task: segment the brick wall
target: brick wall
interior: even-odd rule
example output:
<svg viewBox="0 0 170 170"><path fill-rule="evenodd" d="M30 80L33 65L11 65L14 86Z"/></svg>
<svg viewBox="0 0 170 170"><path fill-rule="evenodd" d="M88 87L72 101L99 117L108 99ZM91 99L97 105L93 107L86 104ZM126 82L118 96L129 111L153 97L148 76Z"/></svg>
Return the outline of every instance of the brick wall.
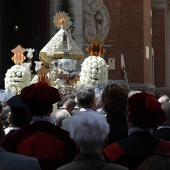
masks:
<svg viewBox="0 0 170 170"><path fill-rule="evenodd" d="M143 27L143 31L144 47L143 45L144 49L143 48L144 52L144 83L148 84L152 84L153 83L152 80L152 74L153 76L152 69L152 34L151 30L152 24L151 3L151 1L149 0L144 0L143 7L143 18L144 22ZM149 58L146 58L146 46L149 50Z"/></svg>
<svg viewBox="0 0 170 170"><path fill-rule="evenodd" d="M165 48L166 50L165 43L165 9L153 9L153 37L152 42L153 40L154 56L154 66L155 71L154 75L155 85L158 87L164 87L165 85L165 54L166 56Z"/></svg>
<svg viewBox="0 0 170 170"><path fill-rule="evenodd" d="M138 1L134 0L104 0L104 4L107 6L110 16L111 21L109 34L106 40L106 44L110 44L111 48L106 51L105 57L107 62L107 57L114 57L116 64L116 70L109 71L109 79L121 79L120 58L121 54L124 54L127 73L128 73L128 78L130 83L151 83L151 63L150 59L146 60L145 53L146 45L149 46L151 52L151 35L149 35L150 31L150 9L151 7L150 0L142 0Z"/></svg>

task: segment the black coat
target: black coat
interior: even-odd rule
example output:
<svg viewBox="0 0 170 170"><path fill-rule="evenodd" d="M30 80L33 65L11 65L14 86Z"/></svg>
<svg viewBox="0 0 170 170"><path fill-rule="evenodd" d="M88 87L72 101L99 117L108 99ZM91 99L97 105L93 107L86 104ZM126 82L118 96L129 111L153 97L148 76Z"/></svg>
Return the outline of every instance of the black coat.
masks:
<svg viewBox="0 0 170 170"><path fill-rule="evenodd" d="M112 114L108 114L106 117L108 123L110 128L110 132L108 136L108 140L106 144L106 146L114 142L116 142L125 138L128 136L128 129L127 122L127 118L126 114L118 113L110 113Z"/></svg>
<svg viewBox="0 0 170 170"><path fill-rule="evenodd" d="M157 130L153 133L153 137L157 138L158 139L162 139L168 141L170 141L170 128L165 128L163 127Z"/></svg>
<svg viewBox="0 0 170 170"><path fill-rule="evenodd" d="M133 132L135 133L131 133L127 138L122 140L118 142L113 143L108 146L103 150L103 154L106 160L110 162L118 164L129 168L129 170L136 170L142 163L145 160L156 153L167 154L169 155L170 153L170 143L164 140L160 140L155 138L148 132Z"/></svg>

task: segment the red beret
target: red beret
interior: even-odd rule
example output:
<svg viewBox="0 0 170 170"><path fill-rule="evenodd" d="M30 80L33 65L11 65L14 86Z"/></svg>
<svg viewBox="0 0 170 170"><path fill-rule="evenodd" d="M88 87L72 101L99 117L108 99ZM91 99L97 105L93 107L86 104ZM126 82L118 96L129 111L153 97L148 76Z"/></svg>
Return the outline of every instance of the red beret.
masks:
<svg viewBox="0 0 170 170"><path fill-rule="evenodd" d="M59 101L60 99L60 95L57 89L48 85L48 83L44 82L39 82L35 84L33 84L22 89L21 94L21 98L24 103L29 106L38 105L38 106L42 105L43 106L44 104L47 105L53 104Z"/></svg>
<svg viewBox="0 0 170 170"><path fill-rule="evenodd" d="M131 96L128 100L128 120L134 127L145 128L153 128L157 126L158 125L160 125L166 121L166 113L161 109L161 105L160 102L158 102L157 98L152 95L145 92L140 92L142 93L137 93Z"/></svg>

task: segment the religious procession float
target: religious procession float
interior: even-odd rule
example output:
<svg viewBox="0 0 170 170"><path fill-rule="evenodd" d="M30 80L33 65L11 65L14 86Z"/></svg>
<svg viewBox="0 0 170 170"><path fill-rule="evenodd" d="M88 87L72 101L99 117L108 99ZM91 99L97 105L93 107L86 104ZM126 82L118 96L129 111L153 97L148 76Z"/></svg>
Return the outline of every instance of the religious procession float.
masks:
<svg viewBox="0 0 170 170"><path fill-rule="evenodd" d="M70 24L70 19L65 12L58 12L54 17L54 24L59 30L49 42L45 46L39 53L39 61L35 61L35 70L36 74L33 74L31 68L34 49L29 48L25 49L19 45L14 49L10 50L13 54L12 59L15 65L8 69L5 76L5 90L1 90L0 95L2 102L9 99L12 96L16 94L20 94L21 90L25 87L37 82L42 81L46 81L49 85L58 89L62 98L58 105L61 106L69 97L74 98L76 93L76 87L81 84L86 84L91 85L95 88L100 91L107 83L108 79L108 67L105 61L101 56L105 51L103 47L104 40L101 40L97 37L89 41L90 45L87 49L89 56L84 59L84 54L72 38L68 30ZM80 72L76 71L76 65L79 60L83 60ZM27 56L28 62L24 62L26 58ZM24 55L25 51L27 53L26 57Z"/></svg>

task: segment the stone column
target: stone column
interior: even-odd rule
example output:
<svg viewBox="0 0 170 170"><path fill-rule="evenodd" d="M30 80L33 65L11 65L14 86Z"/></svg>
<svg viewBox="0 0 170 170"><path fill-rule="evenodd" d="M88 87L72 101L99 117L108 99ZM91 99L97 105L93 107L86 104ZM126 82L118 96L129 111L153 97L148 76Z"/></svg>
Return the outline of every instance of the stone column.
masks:
<svg viewBox="0 0 170 170"><path fill-rule="evenodd" d="M82 0L72 0L73 6L73 10L75 18L75 24L74 22L75 27L74 31L72 35L74 39L74 40L79 47L79 48L83 50L83 13L82 4ZM77 71L80 71L81 70L81 66L82 60L78 62L76 68Z"/></svg>

